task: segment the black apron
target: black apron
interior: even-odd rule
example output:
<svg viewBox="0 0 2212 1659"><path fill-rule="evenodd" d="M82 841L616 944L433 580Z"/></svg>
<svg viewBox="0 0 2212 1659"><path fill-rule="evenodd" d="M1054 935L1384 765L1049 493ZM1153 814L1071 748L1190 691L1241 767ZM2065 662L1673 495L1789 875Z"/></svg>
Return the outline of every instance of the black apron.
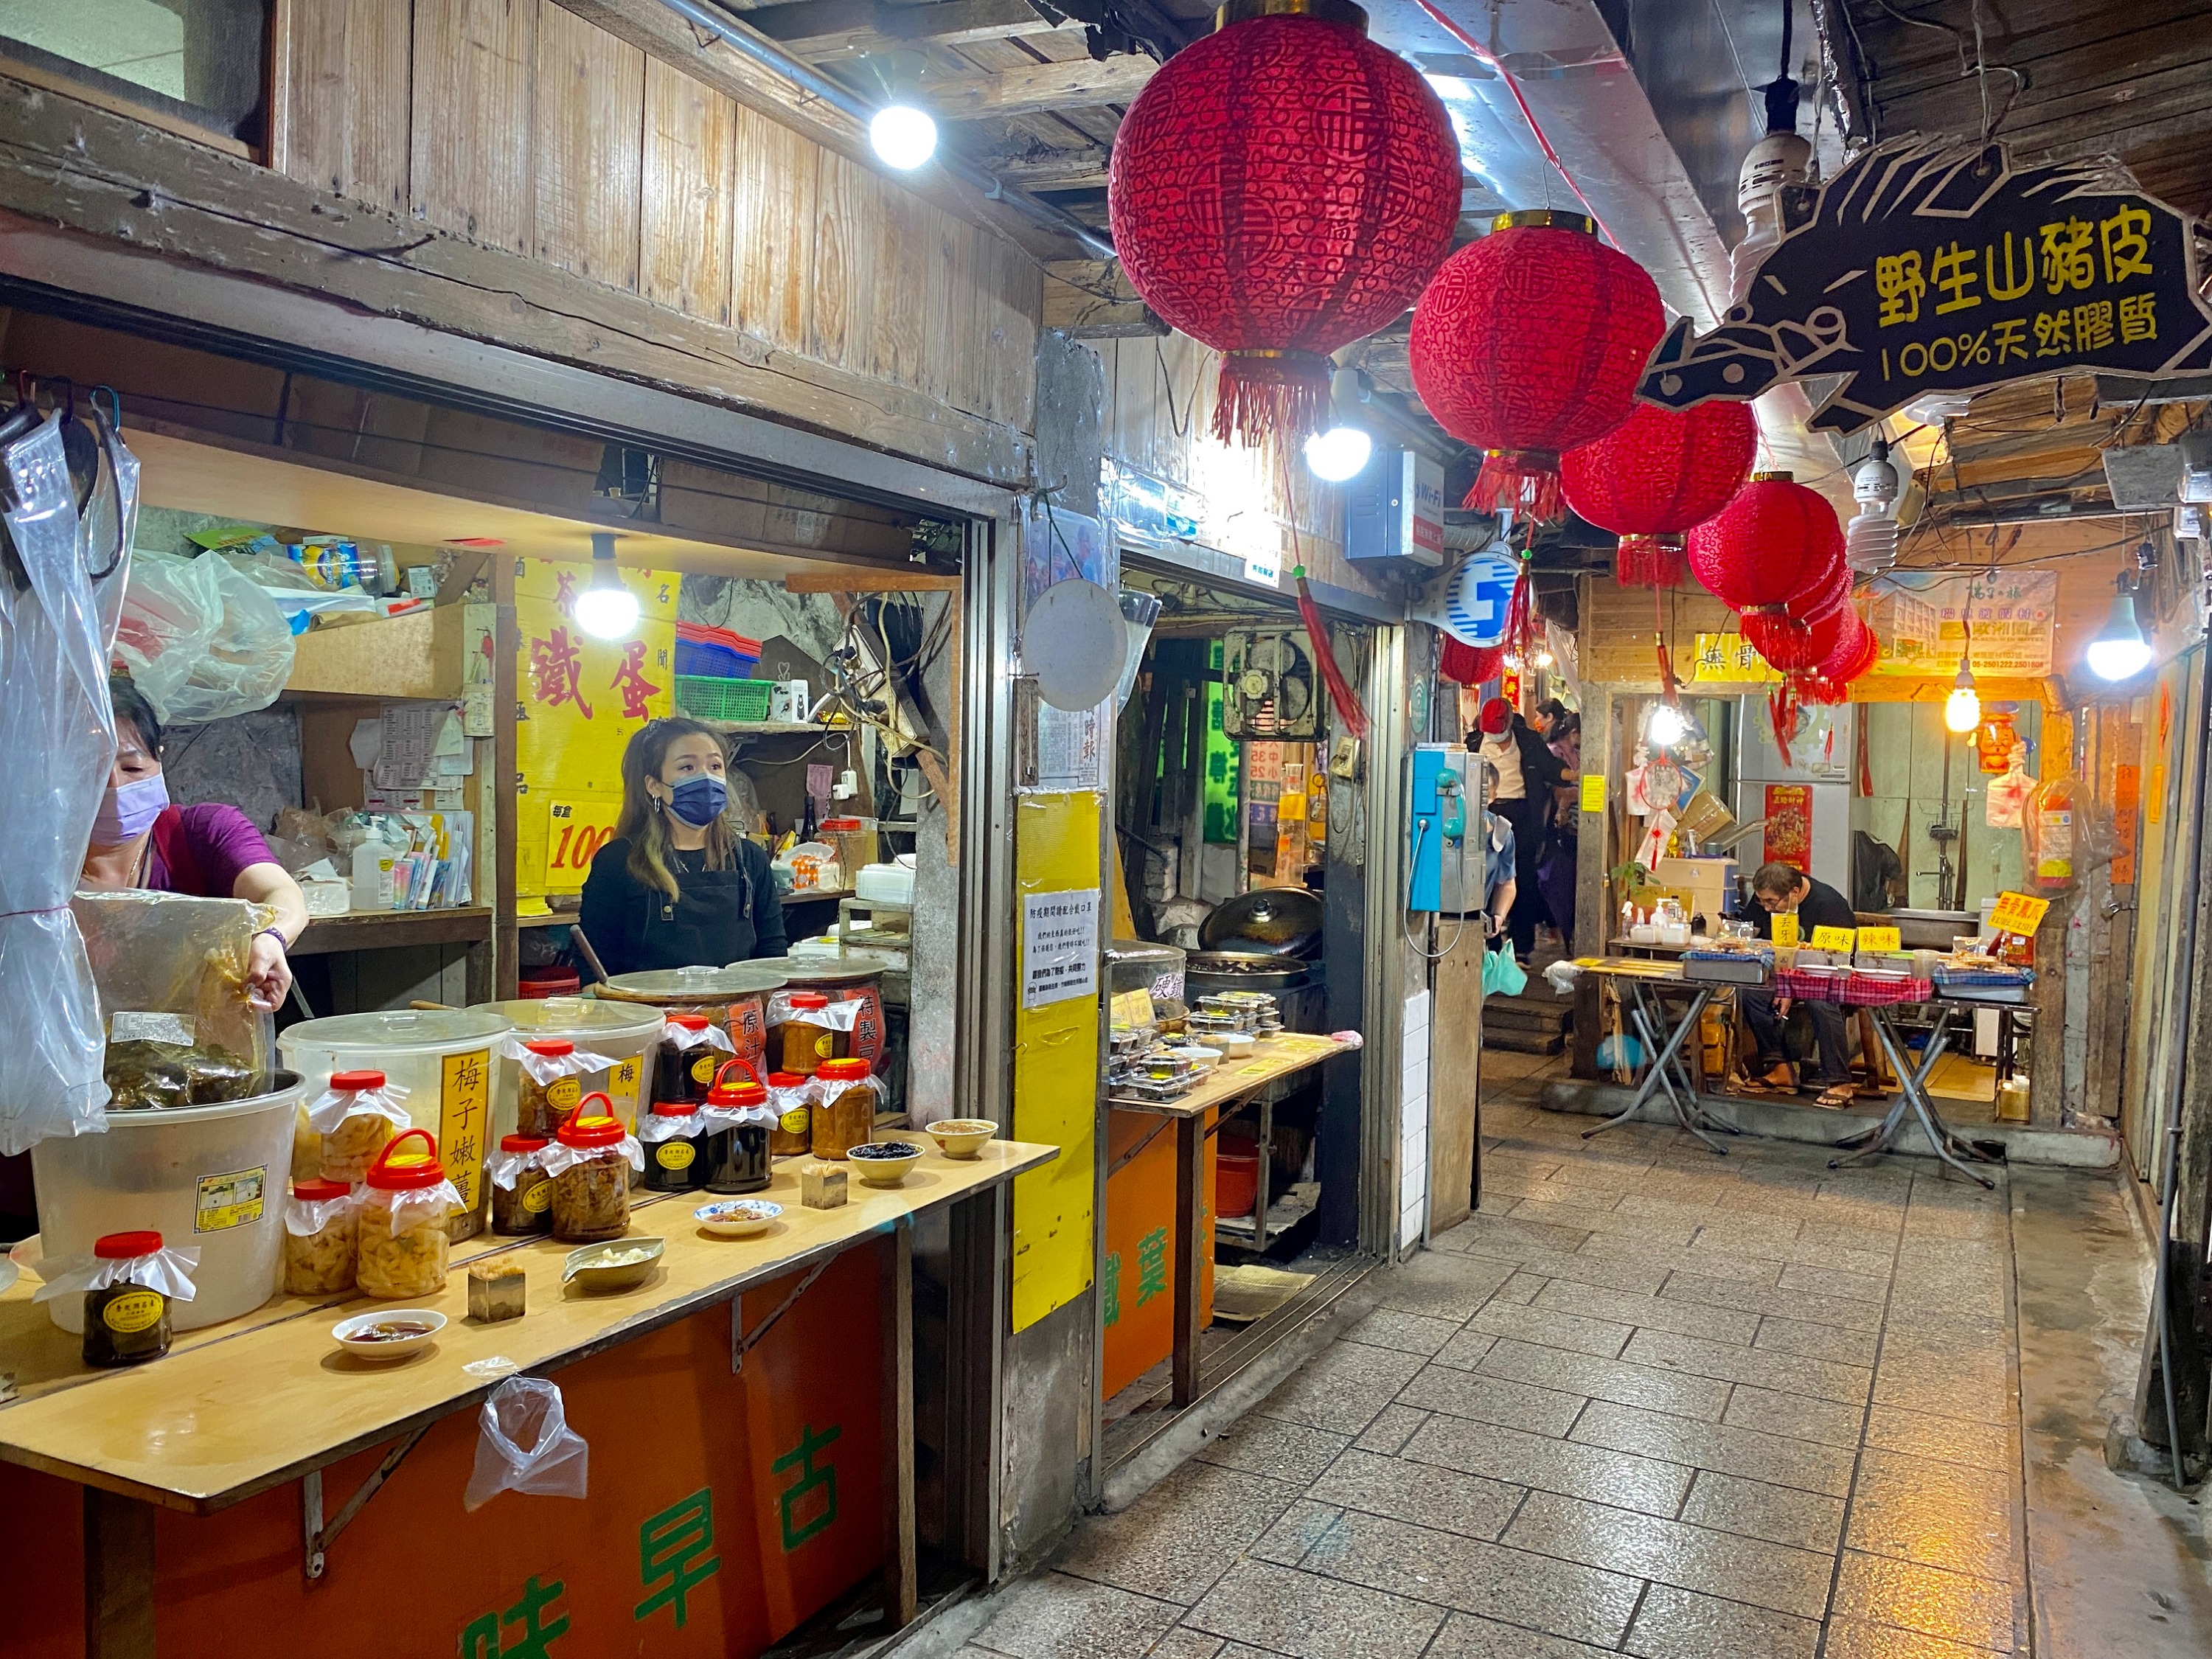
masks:
<svg viewBox="0 0 2212 1659"><path fill-rule="evenodd" d="M741 856L728 868L712 871L687 871L679 854L677 875L681 897L672 900L657 889L647 889L641 965L651 969L672 969L694 965L719 966L753 957L758 936L753 921L752 888Z"/></svg>

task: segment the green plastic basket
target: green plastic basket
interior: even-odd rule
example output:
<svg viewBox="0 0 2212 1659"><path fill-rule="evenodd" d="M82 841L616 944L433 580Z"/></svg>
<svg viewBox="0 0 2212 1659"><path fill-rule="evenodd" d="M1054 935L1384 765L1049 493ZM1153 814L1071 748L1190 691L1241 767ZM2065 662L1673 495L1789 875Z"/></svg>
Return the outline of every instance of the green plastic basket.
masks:
<svg viewBox="0 0 2212 1659"><path fill-rule="evenodd" d="M764 680L679 676L675 678L675 702L679 711L693 718L710 721L758 723L768 720L775 682Z"/></svg>

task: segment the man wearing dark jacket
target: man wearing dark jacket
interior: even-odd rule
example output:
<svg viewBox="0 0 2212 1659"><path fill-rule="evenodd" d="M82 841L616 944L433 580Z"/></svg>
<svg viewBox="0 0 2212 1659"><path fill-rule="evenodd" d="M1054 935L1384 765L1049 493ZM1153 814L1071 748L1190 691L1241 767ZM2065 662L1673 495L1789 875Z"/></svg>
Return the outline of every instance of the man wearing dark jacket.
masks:
<svg viewBox="0 0 2212 1659"><path fill-rule="evenodd" d="M1770 862L1760 866L1753 878L1753 915L1760 938L1772 938L1771 916L1795 913L1800 942L1809 945L1815 927L1856 928L1856 915L1841 892L1784 863ZM1737 994L1759 1049L1756 1067L1759 1080L1770 1088L1790 1090L1796 1085L1783 1042L1783 1023L1790 1010L1790 1000L1769 990L1744 989ZM1850 1077L1844 1009L1835 1003L1808 1001L1806 1006L1814 1026L1819 1057L1820 1106L1840 1109L1856 1097Z"/></svg>
<svg viewBox="0 0 2212 1659"><path fill-rule="evenodd" d="M1494 697L1485 702L1479 716L1479 732L1469 733L1469 745L1496 770L1495 793L1484 804L1510 824L1515 836L1516 896L1508 921L1508 932L1517 957L1525 961L1532 951L1538 922L1551 919L1537 885L1536 866L1547 841L1555 787L1565 773L1562 763L1504 699Z"/></svg>

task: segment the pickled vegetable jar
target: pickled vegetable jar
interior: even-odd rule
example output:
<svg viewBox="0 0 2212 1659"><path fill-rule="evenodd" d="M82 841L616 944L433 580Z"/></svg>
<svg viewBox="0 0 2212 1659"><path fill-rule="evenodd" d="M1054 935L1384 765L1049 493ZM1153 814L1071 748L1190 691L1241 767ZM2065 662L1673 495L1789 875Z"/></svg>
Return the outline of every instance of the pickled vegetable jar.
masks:
<svg viewBox="0 0 2212 1659"><path fill-rule="evenodd" d="M352 1188L339 1181L315 1178L295 1182L284 1218L283 1263L285 1291L295 1296L319 1296L349 1291L355 1287L358 1245L358 1203Z"/></svg>
<svg viewBox="0 0 2212 1659"><path fill-rule="evenodd" d="M142 1265L157 1261L163 1250L163 1237L157 1231L137 1231L103 1236L95 1242L93 1255L103 1268L95 1277L106 1281L85 1291L82 1356L86 1364L106 1368L143 1363L163 1356L169 1351L173 1332L167 1291L161 1273L141 1271Z"/></svg>
<svg viewBox="0 0 2212 1659"><path fill-rule="evenodd" d="M775 1118L770 1138L770 1152L776 1157L809 1153L812 1140L812 1119L817 1088L812 1076L779 1071L771 1073L766 1080L768 1103Z"/></svg>
<svg viewBox="0 0 2212 1659"><path fill-rule="evenodd" d="M845 1054L847 1033L837 1029L828 1012L830 999L821 994L802 992L777 996L770 1011L783 1017L772 1030L769 1051L784 1072L812 1075L823 1061Z"/></svg>
<svg viewBox="0 0 2212 1659"><path fill-rule="evenodd" d="M640 1123L637 1135L643 1146L646 1165L642 1185L649 1190L669 1192L695 1191L703 1187L707 1175L719 1152L723 1132L716 1132L696 1101L659 1101Z"/></svg>
<svg viewBox="0 0 2212 1659"><path fill-rule="evenodd" d="M732 1052L729 1038L700 1012L681 1012L667 1015L654 1069L655 1095L659 1100L703 1102L710 1091L719 1067Z"/></svg>
<svg viewBox="0 0 2212 1659"><path fill-rule="evenodd" d="M590 1243L623 1236L629 1225L630 1170L644 1167L639 1142L611 1113L611 1103L603 1093L585 1097L575 1115L562 1127L545 1155L547 1170L553 1179L552 1209L554 1236L573 1243Z"/></svg>
<svg viewBox="0 0 2212 1659"><path fill-rule="evenodd" d="M359 1182L395 1133L410 1127L411 1120L404 1105L409 1091L391 1085L381 1070L362 1069L332 1073L325 1091L307 1106L308 1127L321 1137L320 1178L349 1185Z"/></svg>
<svg viewBox="0 0 2212 1659"><path fill-rule="evenodd" d="M713 1158L703 1183L710 1192L739 1194L765 1189L771 1182L770 1136L778 1119L769 1103L768 1090L750 1078L732 1080L725 1076L712 1091L706 1111L719 1131L714 1138Z"/></svg>
<svg viewBox="0 0 2212 1659"><path fill-rule="evenodd" d="M572 1061L575 1053L574 1042L565 1039L530 1039L522 1042L517 1073L517 1132L522 1135L550 1139L576 1108L582 1096L581 1080L574 1070L558 1062Z"/></svg>
<svg viewBox="0 0 2212 1659"><path fill-rule="evenodd" d="M492 1229L496 1235L530 1236L550 1231L552 1184L544 1168L544 1155L551 1143L548 1138L516 1134L502 1137L498 1152L490 1162Z"/></svg>
<svg viewBox="0 0 2212 1659"><path fill-rule="evenodd" d="M851 1147L873 1140L878 1088L865 1060L847 1058L825 1060L815 1074L818 1097L812 1113L811 1152L817 1158L844 1159Z"/></svg>
<svg viewBox="0 0 2212 1659"><path fill-rule="evenodd" d="M447 1217L463 1206L463 1200L438 1159L435 1140L425 1128L411 1128L392 1139L367 1173L359 1215L356 1285L362 1293L387 1300L430 1296L445 1287L449 1247ZM422 1150L403 1150L418 1136Z"/></svg>

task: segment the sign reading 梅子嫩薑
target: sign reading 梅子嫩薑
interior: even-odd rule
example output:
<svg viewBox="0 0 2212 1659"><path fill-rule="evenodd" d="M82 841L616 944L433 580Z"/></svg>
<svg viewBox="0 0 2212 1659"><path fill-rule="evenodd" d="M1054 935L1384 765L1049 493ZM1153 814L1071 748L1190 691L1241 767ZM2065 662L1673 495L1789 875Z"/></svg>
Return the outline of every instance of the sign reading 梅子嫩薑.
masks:
<svg viewBox="0 0 2212 1659"><path fill-rule="evenodd" d="M1640 390L1644 398L1679 410L1715 397L1746 400L1783 381L1839 376L1808 422L1814 428L1851 434L1930 392L1972 392L2058 371L2096 370L2141 377L2212 369L2212 304L2203 299L2189 217L2143 193L2116 167L2089 163L2015 167L2002 145L1942 147L1909 139L1875 147L1819 187L1785 187L1782 193L1783 237L1759 265L1741 301L1708 333L1680 320L1653 355Z"/></svg>

